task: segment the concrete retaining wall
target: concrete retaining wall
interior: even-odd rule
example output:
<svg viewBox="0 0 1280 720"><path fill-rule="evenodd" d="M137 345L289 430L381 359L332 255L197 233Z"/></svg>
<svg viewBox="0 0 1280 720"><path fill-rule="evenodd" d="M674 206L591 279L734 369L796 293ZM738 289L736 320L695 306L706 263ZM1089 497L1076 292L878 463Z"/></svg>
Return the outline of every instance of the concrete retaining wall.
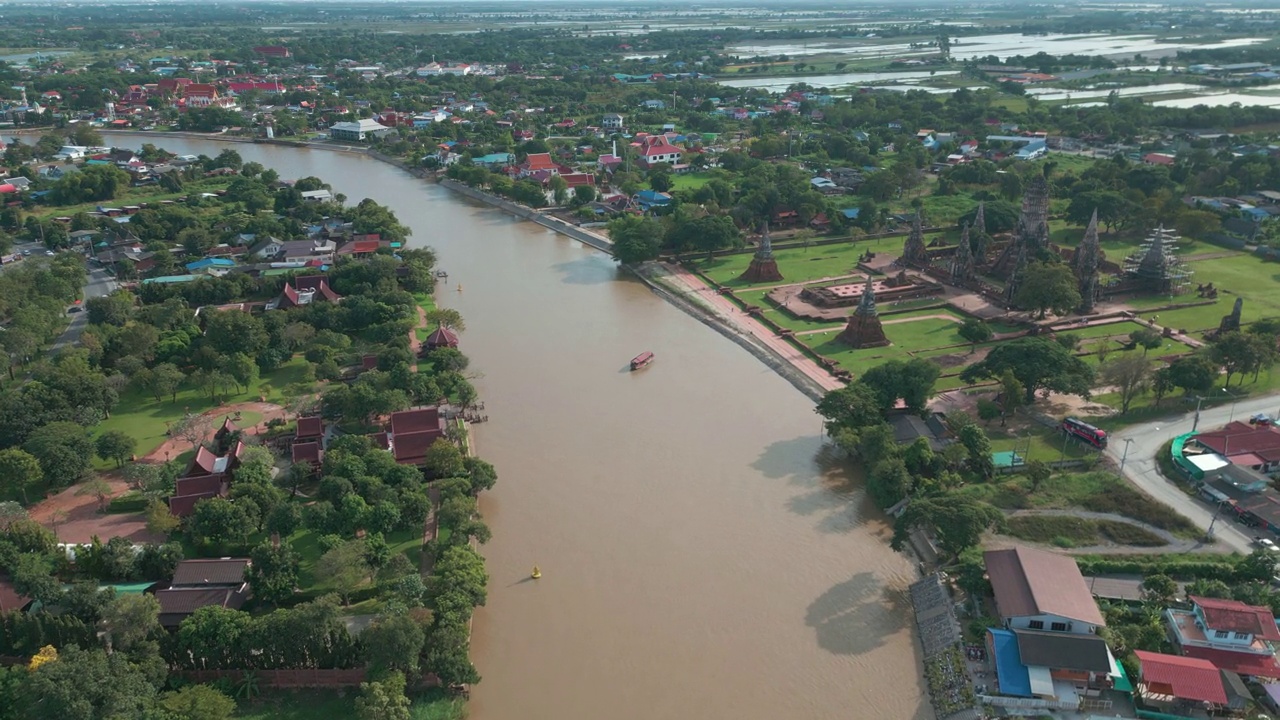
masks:
<svg viewBox="0 0 1280 720"><path fill-rule="evenodd" d="M491 205L523 219L537 223L547 228L572 238L599 250L612 254L612 244L607 238L545 214L539 211L507 200L448 178L441 178L440 185L475 200Z"/></svg>

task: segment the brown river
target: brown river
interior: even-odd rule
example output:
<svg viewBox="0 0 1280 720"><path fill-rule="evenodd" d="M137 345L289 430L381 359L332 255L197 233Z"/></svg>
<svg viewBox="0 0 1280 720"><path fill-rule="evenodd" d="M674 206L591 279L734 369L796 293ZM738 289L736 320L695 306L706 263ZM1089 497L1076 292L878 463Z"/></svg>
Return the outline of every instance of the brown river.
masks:
<svg viewBox="0 0 1280 720"><path fill-rule="evenodd" d="M484 680L472 691L471 716L477 720L837 719L924 720L933 716L926 698L905 586L915 577L911 562L887 547L891 529L862 490L825 451L811 401L745 351L653 294L598 251L470 201L363 155L272 146L116 135L116 144L154 143L178 154L215 154L228 146L290 178L317 175L354 203L367 196L389 206L414 233L410 243L433 246L450 279L437 290L438 301L463 313L468 328L461 338L490 421L474 428L479 453L498 467L499 483L481 502L494 539L482 548L491 578L488 602L475 616L473 657ZM627 361L648 349L658 358L647 370L628 372ZM544 577L527 579L535 563Z"/></svg>

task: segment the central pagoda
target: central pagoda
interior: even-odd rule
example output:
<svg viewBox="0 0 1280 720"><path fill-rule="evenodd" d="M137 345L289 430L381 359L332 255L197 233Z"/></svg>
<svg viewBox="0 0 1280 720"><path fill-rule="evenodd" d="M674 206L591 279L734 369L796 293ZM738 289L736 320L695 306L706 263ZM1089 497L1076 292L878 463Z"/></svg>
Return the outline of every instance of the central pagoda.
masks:
<svg viewBox="0 0 1280 720"><path fill-rule="evenodd" d="M763 235L760 246L756 252L748 267L739 278L741 281L752 283L779 281L783 279L773 253L769 231L767 222L763 227Z"/></svg>
<svg viewBox="0 0 1280 720"><path fill-rule="evenodd" d="M876 309L872 277L868 276L858 306L847 325L837 338L837 340L856 349L886 346L890 344L885 334Z"/></svg>

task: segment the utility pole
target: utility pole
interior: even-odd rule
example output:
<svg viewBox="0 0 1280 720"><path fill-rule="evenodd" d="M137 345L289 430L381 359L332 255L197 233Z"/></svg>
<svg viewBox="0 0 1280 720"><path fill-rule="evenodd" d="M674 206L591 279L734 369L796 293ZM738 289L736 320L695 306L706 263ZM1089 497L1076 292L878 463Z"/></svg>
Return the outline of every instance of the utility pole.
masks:
<svg viewBox="0 0 1280 720"><path fill-rule="evenodd" d="M1213 540L1214 534L1213 529L1220 514L1224 503L1219 502L1212 518L1210 526L1206 529L1206 540L1209 541Z"/></svg>
<svg viewBox="0 0 1280 720"><path fill-rule="evenodd" d="M1200 415L1201 405L1203 401L1203 397L1199 396L1197 401L1197 405L1193 421L1193 426L1191 432L1195 432L1198 426L1198 423L1200 419Z"/></svg>
<svg viewBox="0 0 1280 720"><path fill-rule="evenodd" d="M1123 473L1127 457L1131 444L1135 441L1131 438L1124 438L1125 446L1119 470L1120 474L1124 474Z"/></svg>

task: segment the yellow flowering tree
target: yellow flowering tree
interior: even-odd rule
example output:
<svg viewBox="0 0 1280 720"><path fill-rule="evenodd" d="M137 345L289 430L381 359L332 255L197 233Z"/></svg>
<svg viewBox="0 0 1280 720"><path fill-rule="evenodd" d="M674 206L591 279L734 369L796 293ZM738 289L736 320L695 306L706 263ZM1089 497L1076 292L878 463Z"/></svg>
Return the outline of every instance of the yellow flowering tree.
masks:
<svg viewBox="0 0 1280 720"><path fill-rule="evenodd" d="M28 666L29 671L34 671L44 664L50 662L56 661L58 657L57 649L51 645L45 645L32 658Z"/></svg>

